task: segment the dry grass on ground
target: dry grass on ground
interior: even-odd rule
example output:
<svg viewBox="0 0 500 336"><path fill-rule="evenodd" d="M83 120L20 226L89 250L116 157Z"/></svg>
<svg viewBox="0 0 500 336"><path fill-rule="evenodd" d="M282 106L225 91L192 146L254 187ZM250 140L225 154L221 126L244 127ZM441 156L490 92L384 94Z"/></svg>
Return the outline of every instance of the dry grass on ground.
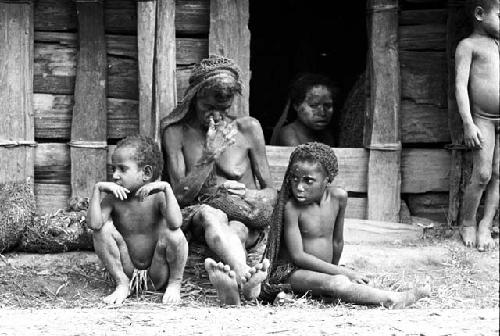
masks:
<svg viewBox="0 0 500 336"><path fill-rule="evenodd" d="M455 239L430 237L414 243L386 243L378 245L346 245L341 262L347 266L367 273L371 280L373 286L399 291L411 288L416 284L427 280L432 282L432 296L417 303L414 307L443 309L454 308L499 308L499 259L498 250L482 253L464 247ZM101 298L112 291L112 283L105 275L94 254L89 252L75 252L55 255L15 254L0 255L0 308L97 308L104 307ZM215 293L208 283L204 269L195 269L185 277L183 291L184 306L192 307L217 305ZM337 302L326 303L303 296L286 305L316 308L331 307L340 305L345 308L367 309L366 308ZM138 297L130 297L124 306L139 307L145 304L153 305L161 301L161 294L156 292L147 292ZM258 305L258 303L246 303L246 305Z"/></svg>

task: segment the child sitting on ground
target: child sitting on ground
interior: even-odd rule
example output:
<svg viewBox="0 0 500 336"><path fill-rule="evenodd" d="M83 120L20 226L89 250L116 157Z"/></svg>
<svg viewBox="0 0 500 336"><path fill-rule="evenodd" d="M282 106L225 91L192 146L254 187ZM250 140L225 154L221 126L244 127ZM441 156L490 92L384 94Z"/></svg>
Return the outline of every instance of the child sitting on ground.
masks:
<svg viewBox="0 0 500 336"><path fill-rule="evenodd" d="M463 121L464 141L466 146L473 149L473 168L470 182L465 189L462 206L460 210L460 231L464 244L468 247L473 247L477 245L478 251L484 251L495 246L491 236L490 227L498 207L499 197L499 132L500 128L499 83L499 0L473 0L469 1L473 22L473 33L468 37L462 40L457 47L455 56L456 68L455 90L459 113ZM477 226L476 217L480 201L484 191L486 191L483 217Z"/></svg>
<svg viewBox="0 0 500 336"><path fill-rule="evenodd" d="M356 272L338 265L343 248L343 228L347 197L347 191L330 184L338 173L337 159L332 148L321 143L309 143L298 146L292 153L280 192L277 205L274 212L265 255L271 262L266 280L263 284L260 298L271 302L280 289L289 287L295 293L311 292L312 296L323 296L336 298L349 303L372 305L382 304L387 307L400 308L407 306L430 294L430 287L426 286L405 292L394 292L369 287L367 279Z"/></svg>
<svg viewBox="0 0 500 336"><path fill-rule="evenodd" d="M297 78L291 86L288 100L284 110L277 124L274 128L270 144L281 146L295 146L309 142L320 142L331 146L335 146L335 139L330 124L334 111L334 85L327 77L319 74L306 73ZM292 121L285 126L283 126L287 120Z"/></svg>
<svg viewBox="0 0 500 336"><path fill-rule="evenodd" d="M162 155L158 145L152 139L142 136L131 136L119 141L112 156L113 182L100 182L96 183L88 211L88 223L93 232L95 251L116 283L115 291L103 300L109 304L121 304L130 295L130 288L144 287L135 281L149 281L156 291L166 287L163 297L163 303L178 303L180 299L180 287L188 253L188 244L181 229L182 217L179 205L168 182L156 181L161 175L163 163Z"/></svg>

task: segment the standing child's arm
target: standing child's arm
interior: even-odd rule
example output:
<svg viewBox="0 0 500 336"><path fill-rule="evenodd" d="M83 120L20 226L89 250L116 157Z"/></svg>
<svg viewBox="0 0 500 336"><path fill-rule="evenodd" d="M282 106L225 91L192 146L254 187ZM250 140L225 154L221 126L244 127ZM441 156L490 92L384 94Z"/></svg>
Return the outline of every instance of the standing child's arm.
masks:
<svg viewBox="0 0 500 336"><path fill-rule="evenodd" d="M112 193L114 197L119 198L122 200L127 198L128 189L122 187L114 183L110 182L99 182L95 184L93 194L91 198L88 210L87 217L87 221L89 225L92 230L100 230L105 222L109 219L111 214L112 208L112 204L110 199L106 197L101 201L101 192L107 192Z"/></svg>
<svg viewBox="0 0 500 336"><path fill-rule="evenodd" d="M332 264L338 265L343 250L344 244L343 232L344 230L344 220L346 207L348 196L346 191L339 188L335 188L332 190L329 188L330 195L339 203L339 209L335 221L333 235L333 251Z"/></svg>
<svg viewBox="0 0 500 336"><path fill-rule="evenodd" d="M468 94L468 85L472 60L472 46L470 42L465 39L458 44L455 54L455 92L459 113L462 119L464 131L464 142L467 147L480 147L483 140L480 131L474 123L472 118L469 95Z"/></svg>
<svg viewBox="0 0 500 336"><path fill-rule="evenodd" d="M163 192L159 198L160 200L160 210L167 223L167 226L172 230L180 228L182 224L182 216L180 208L172 189L169 183L164 181L155 181L147 184L140 188L135 194L141 199L153 193L158 192Z"/></svg>

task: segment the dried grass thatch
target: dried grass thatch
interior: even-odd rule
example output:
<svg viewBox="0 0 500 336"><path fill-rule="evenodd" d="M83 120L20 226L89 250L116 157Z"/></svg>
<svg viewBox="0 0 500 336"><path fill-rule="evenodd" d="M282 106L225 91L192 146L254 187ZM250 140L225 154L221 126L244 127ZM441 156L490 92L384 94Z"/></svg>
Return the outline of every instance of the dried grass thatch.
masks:
<svg viewBox="0 0 500 336"><path fill-rule="evenodd" d="M55 253L80 250L93 250L92 232L88 227L86 223L86 206L82 206L80 202L79 205L71 204L67 210L59 210L54 213L35 217L32 225L27 226L22 235L19 250L21 251L39 253Z"/></svg>
<svg viewBox="0 0 500 336"><path fill-rule="evenodd" d="M0 253L10 250L18 244L25 227L30 226L33 221L35 206L35 199L32 184L28 181L24 182L14 182L0 183Z"/></svg>

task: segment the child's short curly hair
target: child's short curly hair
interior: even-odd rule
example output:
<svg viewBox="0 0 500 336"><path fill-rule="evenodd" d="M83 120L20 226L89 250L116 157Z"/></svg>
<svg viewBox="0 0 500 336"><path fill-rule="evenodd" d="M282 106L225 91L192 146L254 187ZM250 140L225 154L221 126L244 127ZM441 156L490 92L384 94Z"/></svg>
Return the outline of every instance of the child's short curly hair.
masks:
<svg viewBox="0 0 500 336"><path fill-rule="evenodd" d="M330 182L334 180L338 173L338 161L333 148L325 144L316 142L311 142L297 146L291 155L289 162L289 167L293 164L298 161L309 161L316 162L320 163L327 173L327 177Z"/></svg>
<svg viewBox="0 0 500 336"><path fill-rule="evenodd" d="M153 181L160 177L163 169L163 156L158 144L151 138L146 136L138 135L133 135L125 138L121 140L117 143L116 148L120 148L125 147L134 148L135 152L132 159L137 162L138 167L141 168L145 167L146 165L150 165L153 171L152 178Z"/></svg>

